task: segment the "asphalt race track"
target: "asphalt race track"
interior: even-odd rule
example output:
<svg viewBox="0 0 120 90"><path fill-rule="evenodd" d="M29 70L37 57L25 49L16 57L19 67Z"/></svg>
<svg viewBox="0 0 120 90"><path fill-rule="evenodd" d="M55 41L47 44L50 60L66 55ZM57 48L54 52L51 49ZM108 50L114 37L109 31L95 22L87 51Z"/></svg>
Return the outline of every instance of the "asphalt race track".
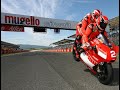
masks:
<svg viewBox="0 0 120 90"><path fill-rule="evenodd" d="M118 90L119 88L119 60L113 63L114 73L114 79L112 84L110 85L104 85L100 83L97 79L87 68L83 63L74 61L71 53L61 53L43 52L28 52L30 53L16 54L17 55L3 56L1 58L1 90Z"/></svg>

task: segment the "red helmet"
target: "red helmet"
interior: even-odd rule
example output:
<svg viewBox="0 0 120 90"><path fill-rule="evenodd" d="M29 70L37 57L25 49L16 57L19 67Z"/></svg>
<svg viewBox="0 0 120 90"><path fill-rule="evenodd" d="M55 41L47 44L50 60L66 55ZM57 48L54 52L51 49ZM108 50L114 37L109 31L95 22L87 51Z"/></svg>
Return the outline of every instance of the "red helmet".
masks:
<svg viewBox="0 0 120 90"><path fill-rule="evenodd" d="M97 26L100 31L106 30L105 29L108 23L108 18L109 17L105 16L102 15L98 17L96 21Z"/></svg>
<svg viewBox="0 0 120 90"><path fill-rule="evenodd" d="M96 21L97 18L101 15L102 15L102 12L100 10L96 9L92 12L92 18Z"/></svg>

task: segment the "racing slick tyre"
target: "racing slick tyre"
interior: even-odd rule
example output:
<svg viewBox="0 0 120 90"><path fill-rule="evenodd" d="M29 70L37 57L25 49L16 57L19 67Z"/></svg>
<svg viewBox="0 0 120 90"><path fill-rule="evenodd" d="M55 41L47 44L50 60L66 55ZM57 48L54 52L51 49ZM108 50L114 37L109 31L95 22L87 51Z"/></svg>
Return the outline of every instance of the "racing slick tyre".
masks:
<svg viewBox="0 0 120 90"><path fill-rule="evenodd" d="M101 69L102 72L101 73L97 73L97 76L100 83L107 85L111 83L112 83L113 77L113 69L111 63L104 63L103 67L102 65L102 71Z"/></svg>
<svg viewBox="0 0 120 90"><path fill-rule="evenodd" d="M76 54L74 48L72 51L73 56L75 61L79 62L81 60L78 58L76 58Z"/></svg>

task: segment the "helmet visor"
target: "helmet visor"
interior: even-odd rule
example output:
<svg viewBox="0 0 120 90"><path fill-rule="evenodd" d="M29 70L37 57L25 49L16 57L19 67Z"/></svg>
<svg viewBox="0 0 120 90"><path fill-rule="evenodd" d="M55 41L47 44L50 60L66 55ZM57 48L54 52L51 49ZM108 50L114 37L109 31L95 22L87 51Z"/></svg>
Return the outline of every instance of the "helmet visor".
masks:
<svg viewBox="0 0 120 90"><path fill-rule="evenodd" d="M107 23L101 22L100 23L100 27L103 29L105 29L107 25Z"/></svg>

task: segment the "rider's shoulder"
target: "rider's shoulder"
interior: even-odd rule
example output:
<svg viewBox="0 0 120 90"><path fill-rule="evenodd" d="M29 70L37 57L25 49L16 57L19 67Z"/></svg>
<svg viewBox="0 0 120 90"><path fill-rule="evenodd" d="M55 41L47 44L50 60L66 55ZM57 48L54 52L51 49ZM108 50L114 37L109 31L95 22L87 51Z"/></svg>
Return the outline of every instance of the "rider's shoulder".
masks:
<svg viewBox="0 0 120 90"><path fill-rule="evenodd" d="M86 20L87 20L91 17L91 13L89 13L85 15L84 18Z"/></svg>
<svg viewBox="0 0 120 90"><path fill-rule="evenodd" d="M91 16L91 13L87 13L86 16Z"/></svg>

